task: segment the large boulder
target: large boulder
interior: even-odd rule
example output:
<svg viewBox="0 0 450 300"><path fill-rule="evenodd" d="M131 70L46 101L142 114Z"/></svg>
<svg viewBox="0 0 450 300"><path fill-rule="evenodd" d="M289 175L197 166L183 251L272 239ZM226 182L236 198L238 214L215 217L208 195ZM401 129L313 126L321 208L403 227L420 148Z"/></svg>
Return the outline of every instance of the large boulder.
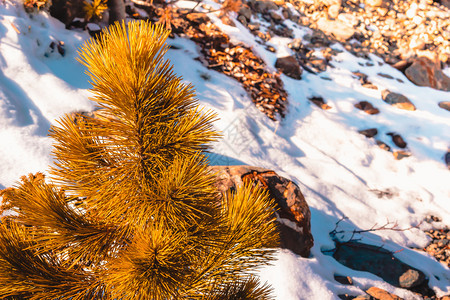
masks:
<svg viewBox="0 0 450 300"><path fill-rule="evenodd" d="M263 188L267 189L271 197L276 201L278 209L276 213L280 235L280 247L288 249L303 257L308 257L310 254L310 250L314 243L313 237L311 233L310 223L311 215L308 205L298 186L292 181L280 176L274 171L257 167L245 166L211 166L210 170L217 174L216 186L220 192L224 193L230 189L234 189L245 182L251 181Z"/></svg>
<svg viewBox="0 0 450 300"><path fill-rule="evenodd" d="M408 79L415 84L419 86L427 86L436 89L446 91L450 91L450 77L446 76L441 69L439 62L434 62L427 57L419 57L414 60L411 66L410 66L405 70L405 74Z"/></svg>

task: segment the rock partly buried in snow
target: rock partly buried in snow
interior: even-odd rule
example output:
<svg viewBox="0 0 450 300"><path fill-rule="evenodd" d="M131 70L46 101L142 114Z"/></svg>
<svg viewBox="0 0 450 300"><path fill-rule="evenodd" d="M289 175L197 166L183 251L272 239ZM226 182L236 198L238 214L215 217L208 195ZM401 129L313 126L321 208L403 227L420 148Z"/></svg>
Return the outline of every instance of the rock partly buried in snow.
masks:
<svg viewBox="0 0 450 300"><path fill-rule="evenodd" d="M344 276L335 274L334 277L335 280L340 283L344 285L353 285L353 280L348 276Z"/></svg>
<svg viewBox="0 0 450 300"><path fill-rule="evenodd" d="M375 287L371 287L365 292L368 294L374 299L379 300L401 300L404 298L401 298L398 296L390 293L382 289Z"/></svg>
<svg viewBox="0 0 450 300"><path fill-rule="evenodd" d="M403 149L407 147L407 144L401 136L402 135L400 135L396 133L387 133L387 135L390 135L394 144L400 148L404 148Z"/></svg>
<svg viewBox="0 0 450 300"><path fill-rule="evenodd" d="M349 39L354 35L355 31L354 29L346 24L339 20L329 20L325 17L320 19L317 22L318 29L322 30L323 32L327 34L331 34L337 39L343 41L345 41Z"/></svg>
<svg viewBox="0 0 450 300"><path fill-rule="evenodd" d="M450 101L442 101L438 103L438 105L439 107L448 111L450 111Z"/></svg>
<svg viewBox="0 0 450 300"><path fill-rule="evenodd" d="M405 96L401 94L393 92L391 92L388 90L383 90L382 93L382 100L394 107L401 109L412 111L416 110L416 108L412 102Z"/></svg>
<svg viewBox="0 0 450 300"><path fill-rule="evenodd" d="M434 62L426 57L419 57L414 60L411 66L410 66L405 70L405 74L407 78L415 84L419 86L426 86L440 90L446 91L450 91L450 77L446 76L443 72L440 67L440 62Z"/></svg>
<svg viewBox="0 0 450 300"><path fill-rule="evenodd" d="M428 287L428 283L423 272L412 267L396 258L393 253L382 248L375 246L352 241L343 243L336 241L336 249L334 252L333 257L342 264L354 270L369 272L378 276L388 283L394 286L403 288L428 296L434 292ZM371 295L377 299L381 299Z"/></svg>
<svg viewBox="0 0 450 300"><path fill-rule="evenodd" d="M361 134L367 137L367 138L371 138L378 134L378 130L375 128L368 128L370 129L366 129L358 131Z"/></svg>
<svg viewBox="0 0 450 300"><path fill-rule="evenodd" d="M360 101L354 105L354 107L363 111L371 115L380 113L379 112L379 110L373 106L370 102L366 101Z"/></svg>
<svg viewBox="0 0 450 300"><path fill-rule="evenodd" d="M271 197L275 199L278 207L277 215L277 219L280 232L281 248L286 248L301 256L306 257L310 256L310 250L314 243L313 237L311 233L310 223L311 215L308 205L298 186L293 182L285 178L280 176L273 171L257 167L245 166L210 166L211 171L217 173L217 179L216 186L221 193L225 192L230 189L242 184L247 181L253 181L263 188L267 188Z"/></svg>
<svg viewBox="0 0 450 300"><path fill-rule="evenodd" d="M300 80L301 78L302 70L297 60L294 56L287 56L285 57L281 57L276 59L275 67L285 74L286 75L294 79Z"/></svg>

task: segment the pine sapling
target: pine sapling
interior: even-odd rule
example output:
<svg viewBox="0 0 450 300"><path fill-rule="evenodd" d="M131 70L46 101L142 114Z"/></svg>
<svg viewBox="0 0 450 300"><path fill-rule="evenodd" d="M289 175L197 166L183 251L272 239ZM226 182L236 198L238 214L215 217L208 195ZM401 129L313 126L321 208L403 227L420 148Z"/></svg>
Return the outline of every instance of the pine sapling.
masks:
<svg viewBox="0 0 450 300"><path fill-rule="evenodd" d="M94 116L66 115L51 130L51 137L55 140L53 153L55 161L48 181L40 173L23 178L16 186L2 191L3 208L14 212L3 218L0 227L0 298L8 299L270 299L270 287L262 284L252 274L257 267L269 263L278 244L278 237L274 216L274 204L265 191L247 184L221 196L214 187L215 177L209 172L205 153L218 135L211 123L216 117L212 112L199 108L192 87L183 83L181 78L175 75L169 61L162 58L169 47L164 43L169 33L161 26L153 26L146 22L132 22L127 25L117 23L104 31L100 38L88 41L81 50L80 61L87 66L92 85L93 100L99 105Z"/></svg>

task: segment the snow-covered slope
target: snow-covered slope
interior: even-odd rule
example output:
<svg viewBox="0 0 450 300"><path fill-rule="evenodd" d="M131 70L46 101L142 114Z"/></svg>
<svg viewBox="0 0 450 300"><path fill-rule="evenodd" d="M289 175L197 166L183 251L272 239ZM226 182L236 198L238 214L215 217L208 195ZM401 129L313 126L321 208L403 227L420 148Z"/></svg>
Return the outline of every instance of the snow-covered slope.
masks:
<svg viewBox="0 0 450 300"><path fill-rule="evenodd" d="M397 222L399 229L419 225L429 215L439 216L444 224L450 224L450 173L442 158L450 145L450 113L436 105L441 101L450 101L450 93L414 85L400 72L371 55L373 66L364 66L367 60L353 56L337 44L331 47L344 51L333 58L333 67L317 76L306 72L300 81L281 75L289 97L289 110L286 118L280 122L272 122L254 106L246 92L237 81L217 72L209 70L196 59L200 54L194 42L179 37L168 41L175 46L167 55L174 65L176 72L195 86L201 104L216 111L220 117L215 126L223 132L223 139L215 145L214 152L210 157L212 163L225 165L246 164L269 168L294 181L300 186L312 212L312 231L315 241L311 258L301 258L286 250L280 251L275 265L262 270L260 276L273 285L277 299L338 299L337 294L360 294L369 286L378 286L407 299L416 299L411 292L393 287L370 273L354 271L343 266L321 251L335 248L329 234L344 215L349 219L341 224L341 230L366 229L389 222ZM24 174L46 170L51 162L51 141L46 135L50 125L62 114L74 111L90 111L94 105L87 100L89 84L83 68L75 59L78 48L88 36L86 32L65 30L63 24L43 13L29 16L17 2L6 1L0 4L0 188L11 186ZM401 251L395 256L425 273L438 296L450 293L450 270L424 253L409 249L425 247L429 239L422 230L429 229L431 225L425 222L417 228L405 231L378 231L361 235L363 242L383 246L388 250ZM269 42L277 49L278 53L271 53L254 41L254 37L243 26L231 27L224 25L210 13L215 22L236 41L250 45L271 68L278 56L289 54L288 39L274 39ZM391 153L379 148L373 139L369 139L357 132L372 127L378 128L380 140L392 144L386 132L400 133L407 142L412 156L397 161ZM416 105L417 111L399 110L383 102L379 92L384 89L402 93ZM361 100L368 100L380 110L380 114L370 116L352 106ZM366 73L379 90L364 89L352 75L356 71ZM322 96L333 109L323 111L306 99L312 96ZM335 273L353 277L355 286L343 286L332 279ZM56 49L49 47L52 42L64 41L65 56L61 56ZM303 28L294 28L295 37L301 37L307 30ZM378 73L390 74L394 79L377 76ZM194 4L182 1L181 5L188 6ZM381 191L390 196L379 197Z"/></svg>

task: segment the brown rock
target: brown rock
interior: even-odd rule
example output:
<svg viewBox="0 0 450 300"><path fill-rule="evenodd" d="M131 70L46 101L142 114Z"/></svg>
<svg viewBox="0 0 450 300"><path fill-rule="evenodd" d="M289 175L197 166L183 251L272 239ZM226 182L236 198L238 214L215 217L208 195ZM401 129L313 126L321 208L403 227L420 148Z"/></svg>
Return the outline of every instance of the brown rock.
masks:
<svg viewBox="0 0 450 300"><path fill-rule="evenodd" d="M353 285L353 281L352 281L351 277L348 276L334 275L334 279L338 282L345 285Z"/></svg>
<svg viewBox="0 0 450 300"><path fill-rule="evenodd" d="M368 129L357 131L361 134L367 137L367 138L371 138L375 136L378 132L376 128L372 128Z"/></svg>
<svg viewBox="0 0 450 300"><path fill-rule="evenodd" d="M371 287L365 292L374 298L378 300L402 300L402 298L401 298L396 295L390 293L382 289L375 287Z"/></svg>
<svg viewBox="0 0 450 300"><path fill-rule="evenodd" d="M401 94L397 93L391 92L388 90L386 90L382 91L382 100L389 104L400 109L408 110L413 111L416 109L413 103L405 96Z"/></svg>
<svg viewBox="0 0 450 300"><path fill-rule="evenodd" d="M445 91L450 91L450 77L446 76L442 71L439 63L436 63L426 57L419 57L413 61L412 65L405 70L405 74L408 79L417 85L422 86L426 86Z"/></svg>
<svg viewBox="0 0 450 300"><path fill-rule="evenodd" d="M280 233L280 247L289 249L295 253L304 257L308 257L314 242L310 227L311 214L307 203L297 185L293 182L276 174L274 171L256 167L246 166L211 166L210 170L217 174L216 188L223 193L230 189L242 184L247 181L251 181L263 188L267 189L271 197L274 198L278 206L277 217Z"/></svg>
<svg viewBox="0 0 450 300"><path fill-rule="evenodd" d="M329 20L323 17L324 18L320 18L317 22L318 29L322 30L323 32L327 34L331 34L336 37L336 39L343 41L350 39L354 34L355 30L351 27L339 20Z"/></svg>
<svg viewBox="0 0 450 300"><path fill-rule="evenodd" d="M407 143L404 140L399 134L393 133L388 133L392 138L393 143L400 148L405 148L407 147Z"/></svg>
<svg viewBox="0 0 450 300"><path fill-rule="evenodd" d="M387 144L381 141L377 140L376 143L381 149L388 151L392 150L391 149Z"/></svg>
<svg viewBox="0 0 450 300"><path fill-rule="evenodd" d="M325 102L323 98L319 96L315 96L307 99L309 100L319 107L325 110L332 109L330 108L332 107L325 103Z"/></svg>
<svg viewBox="0 0 450 300"><path fill-rule="evenodd" d="M368 114L372 115L374 114L378 114L379 112L379 110L373 106L370 102L366 101L360 101L354 105L354 107L359 109L362 110Z"/></svg>
<svg viewBox="0 0 450 300"><path fill-rule="evenodd" d="M444 109L448 111L450 111L450 101L442 101L438 103L439 107Z"/></svg>
<svg viewBox="0 0 450 300"><path fill-rule="evenodd" d="M301 79L302 70L297 60L294 56L285 56L287 57L282 57L277 59L275 65L275 67L285 74L286 75L292 78L299 80Z"/></svg>

